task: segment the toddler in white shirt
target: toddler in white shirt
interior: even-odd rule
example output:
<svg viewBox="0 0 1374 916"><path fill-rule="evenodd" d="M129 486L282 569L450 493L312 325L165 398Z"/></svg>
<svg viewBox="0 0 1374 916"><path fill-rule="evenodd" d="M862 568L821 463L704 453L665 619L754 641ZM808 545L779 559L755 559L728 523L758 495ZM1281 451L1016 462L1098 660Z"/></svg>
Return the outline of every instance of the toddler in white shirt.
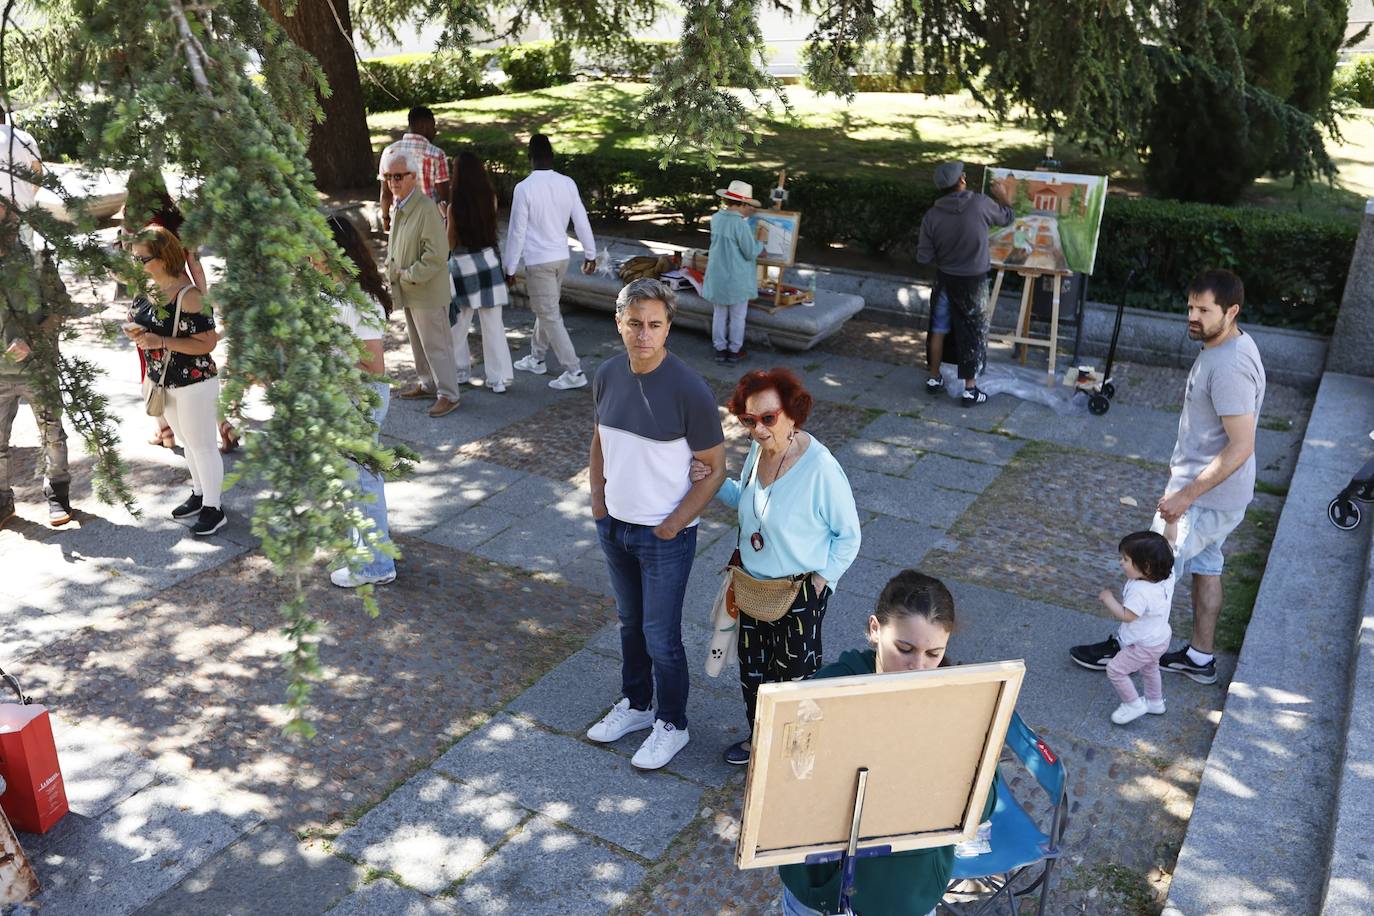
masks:
<svg viewBox="0 0 1374 916"><path fill-rule="evenodd" d="M1148 713L1159 715L1165 712L1159 660L1169 647L1171 639L1170 614L1175 584L1173 546L1159 533L1144 531L1127 535L1119 544L1119 562L1127 578L1120 601L1110 589L1103 589L1098 597L1116 619L1122 621L1116 637L1121 649L1106 665L1107 676L1123 702L1110 716L1115 724L1124 725ZM1140 672L1145 697L1138 695L1130 676Z"/></svg>

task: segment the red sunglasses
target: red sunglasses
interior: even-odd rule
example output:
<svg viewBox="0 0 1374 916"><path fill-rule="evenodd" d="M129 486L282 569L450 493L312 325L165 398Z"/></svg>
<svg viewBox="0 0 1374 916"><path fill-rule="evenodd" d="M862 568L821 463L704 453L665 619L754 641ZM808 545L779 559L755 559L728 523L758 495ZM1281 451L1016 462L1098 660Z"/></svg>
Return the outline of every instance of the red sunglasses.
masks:
<svg viewBox="0 0 1374 916"><path fill-rule="evenodd" d="M737 418L742 425L748 429L753 429L760 423L765 427L773 428L782 412L770 412L758 415L754 415L745 413L738 414Z"/></svg>

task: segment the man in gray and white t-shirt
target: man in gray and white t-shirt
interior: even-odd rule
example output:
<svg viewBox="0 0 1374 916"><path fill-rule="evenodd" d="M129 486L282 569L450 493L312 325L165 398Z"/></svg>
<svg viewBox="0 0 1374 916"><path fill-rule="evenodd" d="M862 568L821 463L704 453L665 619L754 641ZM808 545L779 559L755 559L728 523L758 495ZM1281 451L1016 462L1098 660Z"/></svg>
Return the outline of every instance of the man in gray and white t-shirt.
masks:
<svg viewBox="0 0 1374 916"><path fill-rule="evenodd" d="M1178 554L1177 574L1181 577L1185 568L1192 573L1193 631L1187 645L1160 658L1160 669L1186 675L1200 684L1215 683L1214 634L1222 602L1223 543L1241 522L1254 494L1256 471L1255 450L1256 428L1266 388L1266 375L1259 352L1251 336L1244 333L1237 324L1244 297L1242 280L1228 270L1207 270L1193 280L1188 289L1188 335L1204 344L1188 376L1176 444L1170 463L1170 479L1158 504L1153 529L1171 536ZM1103 668L1119 647L1111 640L1071 649L1073 660L1086 667Z"/></svg>

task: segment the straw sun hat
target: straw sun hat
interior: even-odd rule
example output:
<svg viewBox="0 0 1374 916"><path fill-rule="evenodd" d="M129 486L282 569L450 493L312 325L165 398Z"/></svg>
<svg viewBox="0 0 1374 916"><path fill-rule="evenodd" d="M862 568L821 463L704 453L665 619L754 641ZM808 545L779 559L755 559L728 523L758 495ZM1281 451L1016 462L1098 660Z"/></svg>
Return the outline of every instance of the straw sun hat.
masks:
<svg viewBox="0 0 1374 916"><path fill-rule="evenodd" d="M737 180L731 180L728 189L720 189L716 192L719 197L729 202L745 204L756 208L761 206L760 202L753 198L752 187L749 183Z"/></svg>

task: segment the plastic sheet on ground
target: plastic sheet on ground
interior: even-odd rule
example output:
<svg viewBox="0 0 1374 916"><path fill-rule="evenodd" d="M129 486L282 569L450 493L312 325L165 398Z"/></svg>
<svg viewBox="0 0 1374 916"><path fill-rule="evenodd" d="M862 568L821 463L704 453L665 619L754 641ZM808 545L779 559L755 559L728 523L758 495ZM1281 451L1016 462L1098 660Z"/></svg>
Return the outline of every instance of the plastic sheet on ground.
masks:
<svg viewBox="0 0 1374 916"><path fill-rule="evenodd" d="M1059 383L1057 378L1054 385L1046 385L1046 373L1041 369L1018 366L990 365L979 375L977 384L988 396L1007 395L1046 406L1063 415L1087 414L1087 396ZM957 368L949 363L941 367L947 396L958 401L961 397L964 385L957 375Z"/></svg>

